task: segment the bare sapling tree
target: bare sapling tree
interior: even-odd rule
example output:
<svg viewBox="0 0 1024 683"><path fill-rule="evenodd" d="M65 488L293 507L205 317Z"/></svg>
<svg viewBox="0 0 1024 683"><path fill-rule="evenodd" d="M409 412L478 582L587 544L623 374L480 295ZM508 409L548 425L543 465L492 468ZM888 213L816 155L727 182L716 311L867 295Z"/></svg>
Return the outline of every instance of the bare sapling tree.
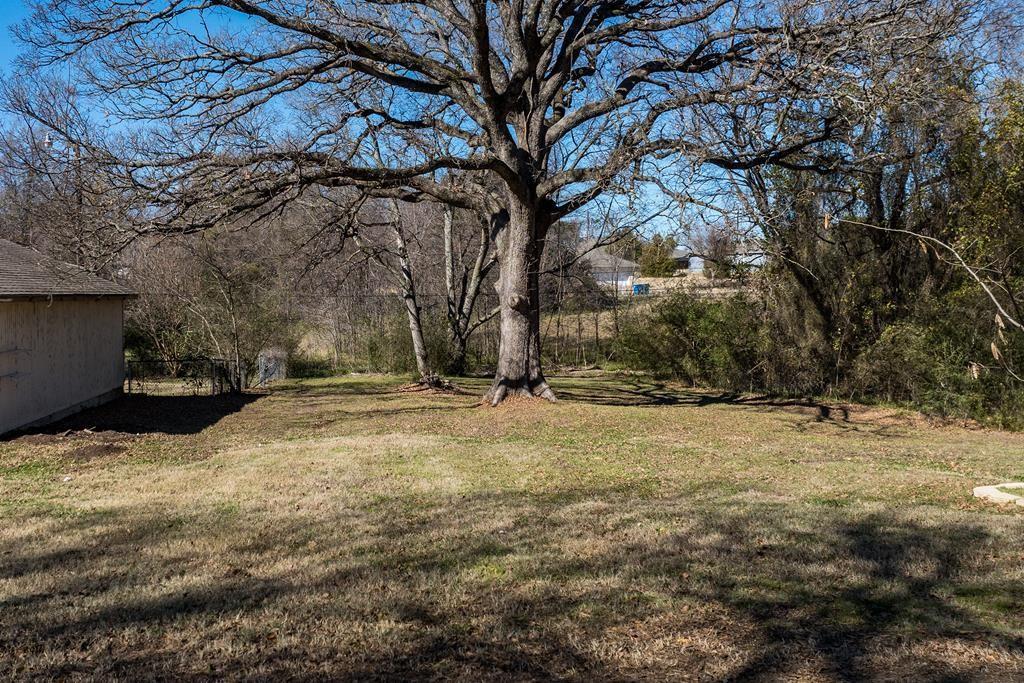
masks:
<svg viewBox="0 0 1024 683"><path fill-rule="evenodd" d="M488 217L464 210L454 211L448 205L431 202L400 202L392 197L378 198L365 194L332 191L303 201L303 212L312 227L300 240L298 247L307 260L304 278L327 267L337 270L336 276L342 278L368 266L376 268L389 291L394 291L404 302L418 371L424 383L431 386L449 386L436 373L459 375L466 371L469 340L473 333L497 314L496 308L477 314L477 303L496 263L494 227ZM432 300L442 298L449 346L444 356L430 359L425 341L422 299Z"/></svg>
<svg viewBox="0 0 1024 683"><path fill-rule="evenodd" d="M97 104L132 129L132 141L121 152L126 181L169 209L162 212L200 230L238 212L271 213L311 188L347 186L404 201L438 201L491 216L496 229L501 336L496 374L487 398L493 405L512 395L555 397L541 370L539 276L549 227L681 162L737 169L777 164L829 138L861 110L850 104L874 96L859 84L884 80L879 73L905 57L939 48L975 7L974 0L394 0L384 3L355 0L54 0L40 3L19 34L33 49L25 61L46 67L62 61L77 64ZM718 145L717 127L742 129L743 148ZM453 174L480 171L491 183L447 182Z"/></svg>
<svg viewBox="0 0 1024 683"><path fill-rule="evenodd" d="M449 356L446 370L448 374L459 376L467 370L467 355L470 338L476 330L500 313L500 306L477 313L477 303L482 289L497 261L494 249L495 235L495 226L489 217L470 212L463 212L458 217L450 206L445 206L443 212L444 280L449 349ZM465 234L467 228L476 235Z"/></svg>
<svg viewBox="0 0 1024 683"><path fill-rule="evenodd" d="M473 212L460 212L458 220L450 206L429 203L403 204L392 197L376 207L386 217L357 221L351 236L361 251L388 274L406 309L414 354L421 383L430 387L450 387L438 374L439 369L456 376L465 373L469 340L475 330L497 315L499 308L477 314L476 306L482 287L495 263L493 227L488 219ZM432 365L425 340L422 308L417 281L428 287L442 285L449 347L443 368ZM428 242L439 233L443 261L443 283L431 276L440 274L425 261L430 258L421 245L418 265L411 254L410 237ZM475 236L466 235L468 224L475 224Z"/></svg>
<svg viewBox="0 0 1024 683"><path fill-rule="evenodd" d="M438 384L438 377L431 367L423 330L422 308L417 293L417 286L407 233L408 227L419 228L408 215L403 215L402 208L397 200L393 198L382 203L372 203L356 214L351 233L353 240L362 254L383 269L403 302L406 311L416 365L420 383L430 386ZM371 216L360 216L369 212Z"/></svg>
<svg viewBox="0 0 1024 683"><path fill-rule="evenodd" d="M482 287L497 261L494 249L495 227L490 215L467 211L455 212L450 205L429 202L403 203L392 197L379 204L388 216L373 227L383 228L390 237L384 240L367 239L367 233L357 227L352 234L359 248L389 273L405 305L420 382L429 387L450 387L438 375L439 370L457 376L465 373L469 340L477 329L499 313L498 307L478 314L476 308ZM422 307L418 293L417 281L427 285L427 289L442 284L449 349L444 367L434 367L428 355L423 329ZM410 237L419 242L435 242L439 231L443 261L443 282L431 278L437 272L426 261L430 255L421 254L418 266L410 254ZM357 225L370 226L357 221Z"/></svg>

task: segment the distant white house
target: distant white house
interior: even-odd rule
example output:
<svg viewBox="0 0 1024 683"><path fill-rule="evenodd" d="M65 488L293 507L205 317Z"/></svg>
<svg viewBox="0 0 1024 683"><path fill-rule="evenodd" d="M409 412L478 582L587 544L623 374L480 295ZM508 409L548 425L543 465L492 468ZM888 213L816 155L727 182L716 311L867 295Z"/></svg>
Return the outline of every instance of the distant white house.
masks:
<svg viewBox="0 0 1024 683"><path fill-rule="evenodd" d="M588 265L592 276L598 285L602 287L623 295L631 294L634 280L640 273L640 265L632 261L615 255L608 251L606 246L597 246L597 240L583 240L579 246L580 259Z"/></svg>
<svg viewBox="0 0 1024 683"><path fill-rule="evenodd" d="M606 245L598 245L597 240L589 239L580 242L578 252L581 260L588 264L591 274L598 285L606 289L615 291L619 294L629 295L634 293L634 285L641 282L641 268L638 263L611 253ZM672 254L672 259L676 262L676 276L686 275L691 265L691 256L689 250L675 249Z"/></svg>
<svg viewBox="0 0 1024 683"><path fill-rule="evenodd" d="M99 404L121 394L124 377L123 337L123 309L125 300L135 295L127 288L72 266L48 258L34 250L0 239L0 433L54 421L83 408Z"/></svg>

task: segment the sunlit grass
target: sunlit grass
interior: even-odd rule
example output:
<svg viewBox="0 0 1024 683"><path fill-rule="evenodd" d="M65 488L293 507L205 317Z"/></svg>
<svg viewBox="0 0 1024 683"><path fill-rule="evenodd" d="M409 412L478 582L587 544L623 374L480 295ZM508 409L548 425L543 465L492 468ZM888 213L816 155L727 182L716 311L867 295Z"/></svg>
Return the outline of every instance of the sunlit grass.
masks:
<svg viewBox="0 0 1024 683"><path fill-rule="evenodd" d="M806 680L1024 675L1024 530L1020 508L988 505L971 497L971 487L1020 477L1024 436L935 424L906 411L858 408L824 412L813 404L688 391L636 378L556 378L563 400L558 405L515 403L492 409L477 405L487 379L461 381L466 394L405 391L403 378L361 377L285 383L263 397L127 400L43 433L0 444L0 653L0 677L101 678L345 678L654 679L756 677Z"/></svg>

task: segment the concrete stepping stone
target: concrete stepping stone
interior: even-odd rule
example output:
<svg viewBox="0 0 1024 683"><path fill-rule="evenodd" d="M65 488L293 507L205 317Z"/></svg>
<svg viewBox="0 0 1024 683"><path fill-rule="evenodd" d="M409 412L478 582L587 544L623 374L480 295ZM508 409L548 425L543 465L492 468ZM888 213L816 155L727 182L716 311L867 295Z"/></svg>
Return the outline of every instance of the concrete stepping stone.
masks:
<svg viewBox="0 0 1024 683"><path fill-rule="evenodd" d="M1024 506L1024 482L1009 482L987 486L980 486L973 489L974 496L989 501L1004 504L1013 504ZM1020 494L1011 493L1001 489L1007 489L1020 490Z"/></svg>

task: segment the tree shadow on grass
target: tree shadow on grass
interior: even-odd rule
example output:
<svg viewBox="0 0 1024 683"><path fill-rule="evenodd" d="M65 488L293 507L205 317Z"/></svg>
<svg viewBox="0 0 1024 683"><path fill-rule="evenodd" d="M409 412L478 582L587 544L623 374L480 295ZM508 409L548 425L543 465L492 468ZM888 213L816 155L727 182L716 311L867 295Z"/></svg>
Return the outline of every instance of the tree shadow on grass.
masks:
<svg viewBox="0 0 1024 683"><path fill-rule="evenodd" d="M662 383L631 380L612 383L604 381L596 381L584 384L577 383L570 387L556 386L559 399L590 404L624 407L655 406L700 406L730 402L740 395L727 393L717 394L671 389Z"/></svg>
<svg viewBox="0 0 1024 683"><path fill-rule="evenodd" d="M397 680L649 679L772 680L798 674L828 680L971 678L1020 675L1024 662L1021 615L1024 588L1006 574L1013 552L1000 559L1000 548L1021 546L1021 530L998 532L951 518L917 519L905 515L759 505L740 510L695 508L688 501L634 498L622 489L580 495L500 493L438 499L389 498L348 514L225 520L199 510L178 522L157 511L132 508L51 521L48 538L22 537L0 550L0 651L13 653L0 667L0 676L171 678L206 676L217 678L274 677ZM971 595L988 602L969 610L959 598Z"/></svg>
<svg viewBox="0 0 1024 683"><path fill-rule="evenodd" d="M324 396L311 397L307 396L288 397L288 411L287 418L281 417L277 419L285 420L293 426L297 424L306 427L322 428L355 420L369 420L407 415L419 415L426 416L436 413L446 414L479 407L480 401L462 402L447 400L442 403L433 402L409 405L393 399L401 396L383 395L370 404L358 402L339 402L337 397Z"/></svg>
<svg viewBox="0 0 1024 683"><path fill-rule="evenodd" d="M701 407L719 404L785 408L789 407L815 409L822 419L847 419L847 409L832 406L806 398L787 398L762 395L743 394L736 392L715 392L692 389L673 388L662 382L630 379L611 382L603 380L595 381L589 384L558 388L558 396L567 400L593 404L629 407L634 406L679 405Z"/></svg>
<svg viewBox="0 0 1024 683"><path fill-rule="evenodd" d="M766 577L744 573L739 577L721 571L709 589L695 591L701 598L731 607L756 621L761 645L755 656L729 674L728 680L756 680L784 673L794 665L794 648L818 662L818 672L833 680L860 681L881 678L964 680L979 673L970 659L954 663L942 660L944 645L956 646L962 637L985 641L987 646L1013 653L1019 664L1024 656L1024 639L1019 631L1006 634L997 623L985 623L949 598L958 591L959 574L966 569L971 546L984 544L987 534L978 527L960 525L937 528L901 523L878 516L838 522L810 540L817 546L827 537L835 549L797 555L798 565L787 565L792 576L781 585L770 581L768 590L756 590ZM859 565L863 569L855 580L821 577L799 565L822 567L822 559ZM987 587L1019 602L1024 596L1024 589L1015 582L995 579ZM766 549L763 561L777 561L778 550ZM924 646L916 655L909 655L915 644ZM927 648L946 640L934 649L934 659Z"/></svg>
<svg viewBox="0 0 1024 683"><path fill-rule="evenodd" d="M850 419L849 409L841 405L831 405L808 398L778 397L765 394L744 394L736 392L715 392L692 389L682 389L670 387L664 383L653 381L626 380L613 382L597 381L585 386L576 385L568 388L558 387L558 396L565 400L597 405L628 407L657 406L680 406L701 407L725 405L765 410L784 410L809 416L816 422L828 421L838 424L847 423Z"/></svg>
<svg viewBox="0 0 1024 683"><path fill-rule="evenodd" d="M266 394L250 393L210 396L169 396L125 395L103 405L85 410L54 423L6 435L1 440L11 440L23 437L55 436L87 430L96 432L105 431L138 434L158 433L183 435L197 433L215 424L225 417L238 412L263 398Z"/></svg>

